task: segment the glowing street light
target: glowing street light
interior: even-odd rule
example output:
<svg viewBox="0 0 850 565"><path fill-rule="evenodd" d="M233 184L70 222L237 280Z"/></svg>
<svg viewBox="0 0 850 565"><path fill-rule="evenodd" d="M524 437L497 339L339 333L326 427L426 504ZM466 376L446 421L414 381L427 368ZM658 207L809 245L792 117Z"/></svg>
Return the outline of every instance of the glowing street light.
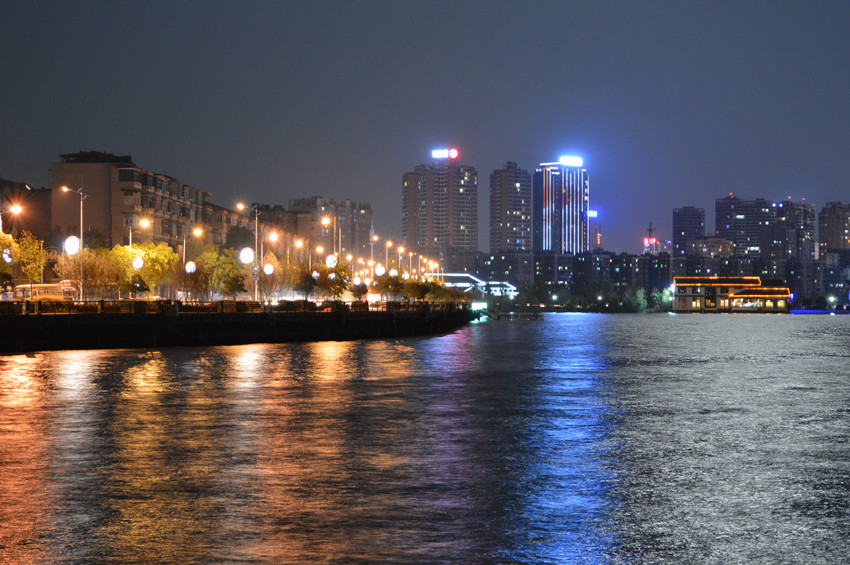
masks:
<svg viewBox="0 0 850 565"><path fill-rule="evenodd" d="M183 238L183 249L182 258L184 265L186 262L186 258L187 236L184 229ZM199 237L203 235L203 230L199 227L195 227L192 231L192 235L195 237Z"/></svg>
<svg viewBox="0 0 850 565"><path fill-rule="evenodd" d="M80 251L81 247L79 238L75 236L69 236L64 242L63 246L64 250L67 254L72 256L77 254Z"/></svg>
<svg viewBox="0 0 850 565"><path fill-rule="evenodd" d="M129 231L129 243L128 247L132 248L133 221L135 219L131 216L128 227ZM150 225L150 221L146 218L142 218L139 222L139 227L143 229L147 229Z"/></svg>
<svg viewBox="0 0 850 565"><path fill-rule="evenodd" d="M250 264L254 261L255 255L253 249L249 247L245 247L240 250L239 257L240 262L244 264Z"/></svg>
<svg viewBox="0 0 850 565"><path fill-rule="evenodd" d="M17 204L14 204L10 206L8 211L13 214L16 215L20 214L23 210L21 206ZM4 232L3 231L2 222L2 209L0 209L0 233Z"/></svg>
<svg viewBox="0 0 850 565"><path fill-rule="evenodd" d="M83 192L83 180L81 177L80 188L76 190L72 189L67 186L62 186L61 189L64 192L72 192L78 195L80 199L80 227L79 246L79 250L82 251L84 245L83 240L83 222L84 218L83 211L84 206L83 205L84 200L88 195ZM83 289L83 263L81 260L80 265L80 301L82 301L84 296Z"/></svg>
<svg viewBox="0 0 850 565"><path fill-rule="evenodd" d="M259 261L258 253L259 249L259 232L258 219L260 211L258 206L255 202L253 205L253 211L255 218L255 237L254 254L255 260ZM258 278L255 278L255 300L259 301L259 295ZM236 206L238 210L243 211L247 209L246 205L239 201ZM255 271L254 276L258 274L259 265L255 265Z"/></svg>

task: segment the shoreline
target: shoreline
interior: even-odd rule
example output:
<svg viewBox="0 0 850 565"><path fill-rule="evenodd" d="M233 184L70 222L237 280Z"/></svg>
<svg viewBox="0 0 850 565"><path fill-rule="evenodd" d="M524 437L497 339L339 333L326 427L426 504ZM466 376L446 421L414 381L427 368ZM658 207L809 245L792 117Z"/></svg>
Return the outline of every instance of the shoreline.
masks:
<svg viewBox="0 0 850 565"><path fill-rule="evenodd" d="M335 303L321 310L309 311L305 303L283 303L278 307L231 301L223 301L201 305L184 305L170 301L144 301L109 303L101 301L89 304L41 303L16 302L17 313L12 306L0 313L0 354L6 355L48 350L143 348L182 346L238 345L252 343L277 343L307 341L336 341L362 339L379 339L443 334L467 324L479 316L466 303L387 303L384 309L369 309L367 305Z"/></svg>

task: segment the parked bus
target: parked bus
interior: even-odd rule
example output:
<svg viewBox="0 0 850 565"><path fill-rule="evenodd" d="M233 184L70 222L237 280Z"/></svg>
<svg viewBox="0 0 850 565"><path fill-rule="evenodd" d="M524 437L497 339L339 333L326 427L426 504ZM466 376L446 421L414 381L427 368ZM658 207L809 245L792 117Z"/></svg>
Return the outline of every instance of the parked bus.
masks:
<svg viewBox="0 0 850 565"><path fill-rule="evenodd" d="M15 300L33 300L52 301L73 300L77 297L78 293L76 286L70 281L60 281L59 283L43 284L22 284L15 286L13 295Z"/></svg>

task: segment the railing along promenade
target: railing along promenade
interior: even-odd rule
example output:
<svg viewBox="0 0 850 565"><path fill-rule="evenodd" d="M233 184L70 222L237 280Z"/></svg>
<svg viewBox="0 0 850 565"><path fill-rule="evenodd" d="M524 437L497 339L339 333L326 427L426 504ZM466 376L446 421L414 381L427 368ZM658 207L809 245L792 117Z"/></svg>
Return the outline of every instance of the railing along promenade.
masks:
<svg viewBox="0 0 850 565"><path fill-rule="evenodd" d="M383 338L446 332L475 318L467 303L443 302L392 302L378 303L329 301L318 304L303 300L266 304L254 301L219 301L200 303L165 300L95 300L83 302L63 301L0 301L0 353L56 349L70 349L191 345L220 345L248 343Z"/></svg>

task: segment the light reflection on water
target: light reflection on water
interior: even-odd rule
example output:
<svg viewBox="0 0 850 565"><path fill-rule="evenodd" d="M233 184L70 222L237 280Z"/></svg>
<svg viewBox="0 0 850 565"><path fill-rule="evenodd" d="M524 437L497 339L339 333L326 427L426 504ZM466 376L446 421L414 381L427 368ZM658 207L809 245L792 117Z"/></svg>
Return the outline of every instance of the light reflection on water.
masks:
<svg viewBox="0 0 850 565"><path fill-rule="evenodd" d="M308 562L603 563L652 562L839 562L848 552L850 471L846 432L850 423L850 325L841 317L822 319L785 316L639 316L547 315L545 322L492 322L475 324L447 336L383 341L333 342L184 349L62 352L0 358L0 485L0 562L193 562L304 563Z"/></svg>

